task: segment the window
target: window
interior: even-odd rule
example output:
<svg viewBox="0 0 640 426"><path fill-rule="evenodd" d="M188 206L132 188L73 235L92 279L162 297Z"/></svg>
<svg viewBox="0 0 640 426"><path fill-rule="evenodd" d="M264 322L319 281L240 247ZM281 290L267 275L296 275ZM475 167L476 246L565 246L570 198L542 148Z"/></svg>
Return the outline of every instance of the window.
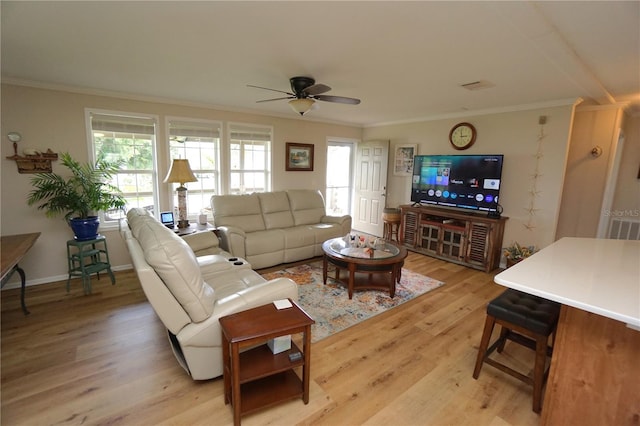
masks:
<svg viewBox="0 0 640 426"><path fill-rule="evenodd" d="M229 180L229 194L245 194L255 192L265 192L271 190L271 146L272 132L271 128L245 125L229 124L230 137L229 150L230 161Z"/></svg>
<svg viewBox="0 0 640 426"><path fill-rule="evenodd" d="M185 184L188 189L187 202L187 215L193 217L204 211L210 212L210 199L213 194L219 193L220 154L219 150L220 142L220 124L215 122L168 119L168 125L170 160L183 158L188 160L191 168L198 181ZM179 184L173 184L172 188L174 200L173 206L177 206L177 197L175 189Z"/></svg>
<svg viewBox="0 0 640 426"><path fill-rule="evenodd" d="M89 138L91 145L89 150L92 156L92 162L101 159L113 162L122 160L123 164L119 172L115 174L110 182L121 190L127 202L127 209L134 207L143 207L153 212L157 210L158 202L157 195L157 177L155 165L156 151L156 120L153 116L115 112L109 112L86 110L88 125L91 133ZM100 214L101 220L107 223L117 221L121 216L120 212L108 212Z"/></svg>
<svg viewBox="0 0 640 426"><path fill-rule="evenodd" d="M350 142L342 142L329 140L327 150L327 164L332 166L327 168L326 183L326 206L327 214L332 215L345 215L350 214L352 187L352 171L354 143Z"/></svg>

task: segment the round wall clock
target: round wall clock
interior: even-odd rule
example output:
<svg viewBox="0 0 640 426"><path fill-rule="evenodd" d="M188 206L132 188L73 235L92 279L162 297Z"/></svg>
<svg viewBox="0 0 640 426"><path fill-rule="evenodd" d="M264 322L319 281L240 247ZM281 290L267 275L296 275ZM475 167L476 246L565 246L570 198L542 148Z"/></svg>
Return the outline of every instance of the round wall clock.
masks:
<svg viewBox="0 0 640 426"><path fill-rule="evenodd" d="M450 131L449 138L450 142L455 149L460 150L468 149L475 142L477 133L475 127L469 123L464 122L456 124Z"/></svg>

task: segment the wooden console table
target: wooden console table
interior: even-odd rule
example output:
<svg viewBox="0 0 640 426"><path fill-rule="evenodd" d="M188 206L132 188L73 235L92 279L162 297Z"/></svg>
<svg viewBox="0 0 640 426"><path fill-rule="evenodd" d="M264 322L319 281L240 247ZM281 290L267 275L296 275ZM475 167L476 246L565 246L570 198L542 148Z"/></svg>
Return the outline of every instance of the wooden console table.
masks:
<svg viewBox="0 0 640 426"><path fill-rule="evenodd" d="M496 218L489 217L485 214L466 213L435 207L424 206L402 205L401 210L400 243L410 250L448 261L489 272L498 267L500 262L505 223L508 218L503 216Z"/></svg>
<svg viewBox="0 0 640 426"><path fill-rule="evenodd" d="M22 309L25 315L30 314L26 307L25 298L26 277L23 269L18 266L18 264L34 244L41 234L39 231L35 233L20 234L1 237L0 252L1 250L1 286L4 286L16 270L21 278L21 303Z"/></svg>

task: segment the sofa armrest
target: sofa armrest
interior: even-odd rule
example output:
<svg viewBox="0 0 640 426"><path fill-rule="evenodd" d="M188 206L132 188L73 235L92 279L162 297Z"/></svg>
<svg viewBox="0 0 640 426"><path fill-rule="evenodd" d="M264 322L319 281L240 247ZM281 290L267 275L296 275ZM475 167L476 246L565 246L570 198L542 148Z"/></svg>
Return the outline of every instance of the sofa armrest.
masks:
<svg viewBox="0 0 640 426"><path fill-rule="evenodd" d="M192 250L197 256L212 255L219 254L222 250L220 247L220 242L218 236L213 232L205 231L207 232L198 232L182 236L183 240L189 245Z"/></svg>
<svg viewBox="0 0 640 426"><path fill-rule="evenodd" d="M343 227L348 226L350 230L351 226L352 217L349 215L337 216L333 216L325 215L320 219L324 223L336 223L342 226Z"/></svg>
<svg viewBox="0 0 640 426"><path fill-rule="evenodd" d="M218 230L222 249L237 257L246 258L245 243L246 235L245 231L240 228L232 226L221 226L217 228Z"/></svg>
<svg viewBox="0 0 640 426"><path fill-rule="evenodd" d="M352 217L349 215L338 216L334 216L324 215L321 219L322 223L333 223L338 224L341 228L344 234L351 232L352 222Z"/></svg>

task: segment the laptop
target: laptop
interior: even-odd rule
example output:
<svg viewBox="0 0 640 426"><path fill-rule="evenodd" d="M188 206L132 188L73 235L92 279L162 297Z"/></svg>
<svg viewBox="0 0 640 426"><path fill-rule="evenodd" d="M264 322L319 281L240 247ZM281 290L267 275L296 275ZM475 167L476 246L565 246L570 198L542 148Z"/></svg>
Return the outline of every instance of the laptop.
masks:
<svg viewBox="0 0 640 426"><path fill-rule="evenodd" d="M161 223L171 229L173 229L175 225L173 212L168 211L170 212L162 212L160 213L160 217Z"/></svg>

